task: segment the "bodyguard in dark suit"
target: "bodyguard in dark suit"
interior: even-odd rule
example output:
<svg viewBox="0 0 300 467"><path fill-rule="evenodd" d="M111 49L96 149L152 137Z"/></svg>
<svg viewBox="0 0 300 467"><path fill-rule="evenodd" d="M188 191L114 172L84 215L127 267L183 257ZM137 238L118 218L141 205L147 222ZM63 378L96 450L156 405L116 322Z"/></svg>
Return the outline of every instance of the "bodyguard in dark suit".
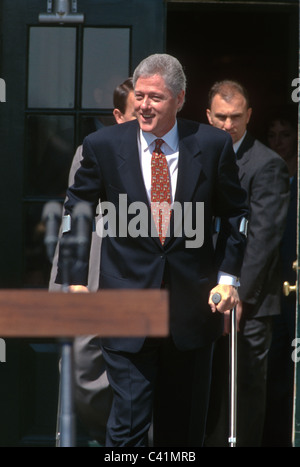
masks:
<svg viewBox="0 0 300 467"><path fill-rule="evenodd" d="M238 343L238 364L237 375L238 389L237 424L237 446L261 446L265 412L267 359L272 337L272 316L280 314L280 299L282 287L280 272L280 246L285 226L289 202L289 178L286 164L277 154L252 137L246 129L252 112L246 90L238 83L229 81L214 84L210 92L207 116L211 124L222 129L231 134L239 168L239 176L242 187L246 190L250 211L246 249L241 272L239 293L240 301L237 307L237 314L239 322ZM222 337L217 343L214 356L214 381L212 385L211 406L207 430L206 445L211 446L220 446L227 445L228 427L228 398L217 389L220 383L224 384L227 376L226 361L228 338Z"/></svg>
<svg viewBox="0 0 300 467"><path fill-rule="evenodd" d="M95 211L99 199L114 208L116 214L110 235L105 235L102 242L99 288L111 289L128 288L135 289L166 287L170 294L170 337L163 339L133 338L102 338L102 348L108 376L114 395L113 404L107 428L107 446L145 446L153 412L155 446L202 446L208 401L211 366L212 344L222 332L222 313L238 302L237 286L244 250L245 236L241 229L248 212L245 201L245 192L241 189L231 139L226 133L206 125L177 119L177 113L183 105L185 96L185 76L180 64L175 58L165 54L155 54L142 61L134 73L136 121L104 129L89 136L84 141L81 168L77 171L74 184L68 191L68 200L65 205L66 213L72 215L73 207L80 201L88 202ZM157 158L168 163L168 170L164 172L170 182L171 215L169 233L162 241L153 227L151 211L154 190L153 167ZM212 224L214 216L222 216L226 240L213 249ZM75 261L72 271L72 284L86 284L88 272L88 258L79 268ZM136 233L129 229L134 217L132 203L138 203L143 214ZM212 303L211 294L217 291L223 296L218 308ZM161 150L156 149L156 139L163 139ZM60 263L57 281L61 279Z"/></svg>

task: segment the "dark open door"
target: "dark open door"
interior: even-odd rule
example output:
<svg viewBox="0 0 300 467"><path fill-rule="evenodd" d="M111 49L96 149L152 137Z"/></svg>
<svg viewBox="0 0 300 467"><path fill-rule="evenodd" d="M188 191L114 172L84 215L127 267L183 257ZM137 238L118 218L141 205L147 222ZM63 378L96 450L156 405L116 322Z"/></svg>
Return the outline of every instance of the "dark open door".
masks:
<svg viewBox="0 0 300 467"><path fill-rule="evenodd" d="M300 216L299 193L300 167L300 122L299 103L298 106L298 214L297 223L298 227L297 234L297 260L295 264L296 276L296 283L294 287L296 294L296 332L292 357L295 364L294 396L294 408L293 441L295 447L300 447L300 303L299 286L300 246L299 236L300 234ZM298 74L296 96L298 101L299 96L300 72L300 64L298 61ZM299 51L300 49L300 29L299 31ZM300 6L299 8L299 19L300 17Z"/></svg>
<svg viewBox="0 0 300 467"><path fill-rule="evenodd" d="M296 273L297 277L296 287L295 289L297 301L296 310L296 332L295 339L293 342L292 354L292 358L295 364L294 396L294 406L293 429L293 443L295 447L300 447L300 321L299 319L300 315L299 292L298 283L299 285L299 252L300 254L299 245L299 202L298 204L298 256ZM299 192L299 175L298 177L298 194ZM299 158L299 151L298 156Z"/></svg>
<svg viewBox="0 0 300 467"><path fill-rule="evenodd" d="M262 0L254 2L245 0L234 1L226 0L195 0L191 2L180 0L168 0L166 51L176 56L183 64L187 77L187 89L186 102L181 112L181 116L207 123L206 110L209 90L214 82L224 79L234 79L243 83L249 91L253 109L249 130L258 139L267 144L266 131L268 122L274 108L289 106L295 107L299 101L299 82L292 85L299 76L298 62L299 54L299 5L297 0L282 1L272 0ZM282 354L284 372L280 368L277 356L271 358L277 370L277 385L270 383L272 398L268 396L268 413L264 443L268 446L291 444L290 401L295 403L294 433L295 437L295 445L300 446L300 326L299 295L297 290L297 309L298 321L295 347L290 346L294 335L295 292L292 288L290 296L286 298L291 312L284 311L284 323L282 324L280 337L282 346L277 346ZM288 391L288 401L283 404L277 402L283 400L286 390L283 383L293 381L287 374L292 358L299 359L296 363L295 398ZM291 272L284 276L294 287L295 281L293 274L293 259L287 260ZM296 257L296 246L290 241L293 257ZM284 418L288 413L288 422L280 423ZM294 223L288 224L292 232ZM286 337L287 329L291 329L290 334ZM298 275L300 262L298 258Z"/></svg>
<svg viewBox="0 0 300 467"><path fill-rule="evenodd" d="M1 98L1 118L0 122L1 142L1 188L0 205L1 218L0 241L1 249L0 288L47 288L50 265L45 255L43 241L43 232L40 221L44 203L51 199L63 200L67 184L67 175L74 152L85 134L90 133L96 115L104 125L112 123L112 92L115 86L131 75L136 65L148 54L164 51L164 36L165 4L163 0L93 0L58 2L43 0L16 1L2 0L0 7L1 46L0 75L6 84L6 102ZM55 341L12 340L5 341L5 361L0 361L0 445L50 445L54 443L58 384L58 347ZM56 21L59 16L54 8L61 3L69 4L68 16L61 15L62 23Z"/></svg>

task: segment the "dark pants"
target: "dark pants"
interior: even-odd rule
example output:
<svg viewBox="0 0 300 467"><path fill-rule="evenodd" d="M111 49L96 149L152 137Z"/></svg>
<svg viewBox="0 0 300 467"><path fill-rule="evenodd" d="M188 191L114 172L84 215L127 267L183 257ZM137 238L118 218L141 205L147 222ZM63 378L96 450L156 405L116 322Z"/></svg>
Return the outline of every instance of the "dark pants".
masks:
<svg viewBox="0 0 300 467"><path fill-rule="evenodd" d="M175 348L171 338L165 339L147 339L141 351L135 354L115 351L103 348L103 354L106 364L108 378L114 393L112 408L108 422L106 446L147 446L148 432L153 419L153 432L154 446L174 447L202 446L204 436L209 394L211 367L212 344L203 348L190 351L182 352Z"/></svg>
<svg viewBox="0 0 300 467"><path fill-rule="evenodd" d="M91 438L98 441L101 445L105 445L106 430L106 426L112 402L112 392L107 379L104 361L100 345L100 338L97 336L79 336L74 339L73 349L74 353L74 392L76 412L81 422Z"/></svg>
<svg viewBox="0 0 300 467"><path fill-rule="evenodd" d="M272 331L272 317L267 317L243 320L240 325L241 330L237 333L237 446L244 447L261 447L265 415L266 399L266 386L268 353L270 348ZM228 446L229 422L229 395L228 391L229 385L229 341L228 336L219 338L215 346L213 361L212 382L205 443L206 446L216 447Z"/></svg>

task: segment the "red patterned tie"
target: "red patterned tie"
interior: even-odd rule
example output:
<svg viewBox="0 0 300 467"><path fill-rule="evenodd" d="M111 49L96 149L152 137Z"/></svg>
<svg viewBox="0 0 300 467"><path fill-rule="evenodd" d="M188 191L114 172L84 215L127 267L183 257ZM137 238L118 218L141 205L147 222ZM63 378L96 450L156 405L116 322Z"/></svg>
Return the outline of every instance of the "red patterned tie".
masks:
<svg viewBox="0 0 300 467"><path fill-rule="evenodd" d="M170 183L169 172L166 158L161 149L161 145L165 142L161 139L155 139L155 149L152 154L151 165L151 208L155 223L161 243L164 244L165 238L167 233L170 217L171 210L170 208L171 204Z"/></svg>

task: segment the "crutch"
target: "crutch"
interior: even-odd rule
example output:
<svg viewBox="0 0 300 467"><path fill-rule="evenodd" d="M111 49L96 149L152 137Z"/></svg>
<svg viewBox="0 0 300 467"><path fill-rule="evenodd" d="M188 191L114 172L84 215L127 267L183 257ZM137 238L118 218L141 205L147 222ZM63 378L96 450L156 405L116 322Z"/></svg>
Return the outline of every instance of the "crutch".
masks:
<svg viewBox="0 0 300 467"><path fill-rule="evenodd" d="M236 314L236 308L234 307L230 313L230 332L229 337L230 341L229 358L229 369L230 373L229 378L229 433L228 442L231 447L236 447L236 430L237 408L237 337ZM217 305L221 300L221 294L215 293L212 297L212 301Z"/></svg>
<svg viewBox="0 0 300 467"><path fill-rule="evenodd" d="M229 334L230 342L229 362L230 376L230 381L229 385L230 391L229 397L230 397L229 409L230 413L229 420L229 436L228 440L230 447L236 447L236 429L237 407L237 339L236 316L236 308L234 307L230 313L230 336Z"/></svg>

